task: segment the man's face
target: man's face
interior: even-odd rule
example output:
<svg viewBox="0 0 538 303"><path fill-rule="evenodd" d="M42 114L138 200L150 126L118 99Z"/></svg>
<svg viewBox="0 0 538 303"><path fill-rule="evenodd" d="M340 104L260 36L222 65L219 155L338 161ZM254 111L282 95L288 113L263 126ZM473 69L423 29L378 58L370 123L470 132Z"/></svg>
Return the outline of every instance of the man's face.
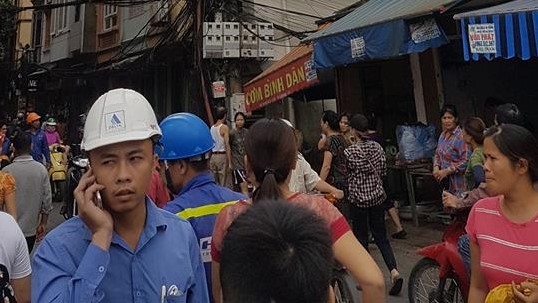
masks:
<svg viewBox="0 0 538 303"><path fill-rule="evenodd" d="M36 129L40 128L41 124L40 120L39 119L34 121L31 124L32 127Z"/></svg>
<svg viewBox="0 0 538 303"><path fill-rule="evenodd" d="M126 213L132 211L144 201L145 197L145 192L150 182L152 169L154 164L153 147L151 140L145 140L124 142L102 147L90 152L90 156L91 166L96 177L97 182L105 187L101 192L104 207L113 213Z"/></svg>

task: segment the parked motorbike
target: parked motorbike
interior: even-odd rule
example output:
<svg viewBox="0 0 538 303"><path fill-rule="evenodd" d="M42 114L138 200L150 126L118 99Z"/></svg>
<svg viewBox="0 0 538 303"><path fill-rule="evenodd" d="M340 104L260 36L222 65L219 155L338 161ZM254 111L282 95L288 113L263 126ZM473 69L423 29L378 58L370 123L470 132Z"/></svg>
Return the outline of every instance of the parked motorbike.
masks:
<svg viewBox="0 0 538 303"><path fill-rule="evenodd" d="M67 178L67 167L65 159L65 148L60 145L54 145L49 147L50 151L51 159L51 166L49 169L49 174L50 178L53 201L59 202L64 200L66 196L67 186L66 182Z"/></svg>
<svg viewBox="0 0 538 303"><path fill-rule="evenodd" d="M429 302L430 303L467 302L468 295L470 284L470 278L467 272L461 255L458 248L458 241L459 237L465 234L465 227L468 210L461 211L455 215L452 222L445 230L441 242L422 248L417 251L418 254L424 256L413 268L410 275L408 287L409 303L415 303Z"/></svg>
<svg viewBox="0 0 538 303"><path fill-rule="evenodd" d="M70 163L69 172L69 176L67 184L67 197L65 200L60 212L66 220L78 214L76 202L74 196L74 191L78 184L82 176L87 170L89 166L89 159L81 155L78 155L71 158Z"/></svg>

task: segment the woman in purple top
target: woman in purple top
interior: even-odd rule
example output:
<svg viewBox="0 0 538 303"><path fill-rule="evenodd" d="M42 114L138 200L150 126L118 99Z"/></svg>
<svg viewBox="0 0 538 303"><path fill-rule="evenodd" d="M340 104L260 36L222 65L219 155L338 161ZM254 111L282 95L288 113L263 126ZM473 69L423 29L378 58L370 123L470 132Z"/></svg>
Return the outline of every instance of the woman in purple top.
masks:
<svg viewBox="0 0 538 303"><path fill-rule="evenodd" d="M458 125L458 115L455 106L447 103L441 110L442 132L439 138L434 160L433 169L433 175L443 188L454 194L458 194L466 190L465 173L469 155L469 150L467 145L463 139L462 129Z"/></svg>
<svg viewBox="0 0 538 303"><path fill-rule="evenodd" d="M56 129L56 120L53 118L49 118L46 122L45 133L49 146L54 145L63 144L63 142L61 139L59 134Z"/></svg>

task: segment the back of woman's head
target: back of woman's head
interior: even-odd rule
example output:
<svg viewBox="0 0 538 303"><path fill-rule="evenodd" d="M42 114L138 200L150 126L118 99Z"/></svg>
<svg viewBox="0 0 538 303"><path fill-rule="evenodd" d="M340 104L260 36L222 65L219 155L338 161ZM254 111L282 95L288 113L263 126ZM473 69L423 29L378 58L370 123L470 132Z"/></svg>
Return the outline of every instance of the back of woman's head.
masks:
<svg viewBox="0 0 538 303"><path fill-rule="evenodd" d="M259 185L252 197L254 201L262 199L271 199L273 200L281 198L281 192L278 185L285 182L290 172L294 167L297 157L297 149L295 137L292 129L280 119L266 119L264 118L253 124L245 140L245 151L251 168Z"/></svg>
<svg viewBox="0 0 538 303"><path fill-rule="evenodd" d="M486 128L485 124L481 118L476 117L472 117L467 119L466 119L463 124L463 128L466 133L471 136L476 143L480 145L482 145L484 140L484 131Z"/></svg>
<svg viewBox="0 0 538 303"><path fill-rule="evenodd" d="M339 117L335 112L331 110L327 110L322 113L322 119L321 117L322 122L326 122L330 128L332 130L338 132L340 131L339 121L340 121Z"/></svg>
<svg viewBox="0 0 538 303"><path fill-rule="evenodd" d="M525 119L523 115L520 111L517 105L510 103L506 103L500 105L496 107L495 112L495 120L496 124L513 124L525 127Z"/></svg>
<svg viewBox="0 0 538 303"><path fill-rule="evenodd" d="M440 111L440 117L443 117L447 112L456 118L458 118L458 113L456 108L455 105L451 104L445 104Z"/></svg>
<svg viewBox="0 0 538 303"><path fill-rule="evenodd" d="M538 141L534 135L528 130L522 126L511 124L504 124L490 127L483 136L486 138L490 138L501 153L505 156L515 165L522 160L527 161L530 178L533 183L538 181Z"/></svg>

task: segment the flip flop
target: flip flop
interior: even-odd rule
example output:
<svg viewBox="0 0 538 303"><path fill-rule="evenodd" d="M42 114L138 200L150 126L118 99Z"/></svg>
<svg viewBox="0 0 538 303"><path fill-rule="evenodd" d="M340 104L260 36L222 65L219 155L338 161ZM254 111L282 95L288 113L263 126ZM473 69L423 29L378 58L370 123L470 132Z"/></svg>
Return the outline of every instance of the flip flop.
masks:
<svg viewBox="0 0 538 303"><path fill-rule="evenodd" d="M400 294L401 291L403 286L403 278L399 277L393 282L393 284L389 292L390 297L391 296L395 296L399 294Z"/></svg>

